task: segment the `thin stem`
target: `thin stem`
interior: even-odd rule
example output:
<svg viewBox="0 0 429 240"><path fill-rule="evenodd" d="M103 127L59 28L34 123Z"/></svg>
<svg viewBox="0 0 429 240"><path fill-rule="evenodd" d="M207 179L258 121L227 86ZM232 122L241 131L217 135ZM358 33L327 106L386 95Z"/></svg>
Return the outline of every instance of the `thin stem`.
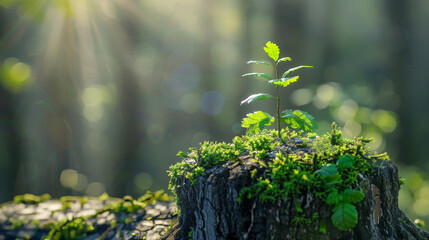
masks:
<svg viewBox="0 0 429 240"><path fill-rule="evenodd" d="M279 139L281 139L280 130L280 101L279 86L276 85L277 97L277 127L278 135ZM277 79L279 79L279 75L277 67L278 66L278 62L276 60L275 66L275 70Z"/></svg>

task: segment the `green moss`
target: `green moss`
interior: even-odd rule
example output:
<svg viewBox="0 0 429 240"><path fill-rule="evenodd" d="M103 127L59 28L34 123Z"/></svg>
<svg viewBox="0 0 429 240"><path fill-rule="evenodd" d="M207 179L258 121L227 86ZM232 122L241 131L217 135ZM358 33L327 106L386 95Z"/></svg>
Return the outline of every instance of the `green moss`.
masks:
<svg viewBox="0 0 429 240"><path fill-rule="evenodd" d="M363 199L364 195L360 190L359 175L367 175L373 172L372 163L377 159L388 159L387 154L372 154L366 145L372 140L360 138L343 138L341 132L334 123L332 132L319 137L315 134L306 134L301 131L291 131L286 128L280 132L282 137L280 141L276 130L265 130L252 136L235 137L232 144L212 142L204 142L199 149L191 149L187 154L180 152L179 156L186 157L182 161L170 167L168 173L171 178L169 188L175 190L178 177L185 176L193 184L197 183L198 176L202 175L206 169L218 164L229 161L236 161L240 155L250 155L260 164L264 171L251 170L252 183L242 189L237 200L240 204L247 199L257 198L261 203L272 203L278 200L293 200L305 193L310 193L328 205L332 205L333 211L332 220L335 226L343 231L355 227L358 218L355 204ZM299 215L293 222L300 223L308 222L310 218ZM347 217L347 221L340 220Z"/></svg>
<svg viewBox="0 0 429 240"><path fill-rule="evenodd" d="M40 196L38 196L33 194L25 193L27 194L20 195L16 195L13 200L13 202L17 203L36 204L37 204L44 201L52 199L50 198L52 197L48 194L44 194Z"/></svg>
<svg viewBox="0 0 429 240"><path fill-rule="evenodd" d="M87 216L77 217L56 222L51 222L41 225L40 226L38 220L32 220L33 229L48 228L51 230L44 239L48 240L59 239L71 240L76 239L82 239L94 230L91 220L97 218L97 216L106 212L113 213L117 216L121 216L124 218L119 220L122 223L130 224L134 219L129 216L127 218L125 214L134 213L142 209L151 204L161 201L166 202L175 199L162 190L154 192L148 191L147 193L137 199L135 199L130 196L126 196L122 198L111 198L105 193L98 197L98 200L108 203L108 204L94 214ZM37 204L51 198L46 194L41 196L37 196L32 194L26 194L22 195L19 195L14 198L14 203ZM68 209L74 204L80 204L81 207L88 201L89 197L66 196L60 198L63 207L60 211ZM11 228L16 229L23 227L29 223L29 221L23 218L10 218L9 221ZM116 227L118 221L114 218L110 223L112 228Z"/></svg>

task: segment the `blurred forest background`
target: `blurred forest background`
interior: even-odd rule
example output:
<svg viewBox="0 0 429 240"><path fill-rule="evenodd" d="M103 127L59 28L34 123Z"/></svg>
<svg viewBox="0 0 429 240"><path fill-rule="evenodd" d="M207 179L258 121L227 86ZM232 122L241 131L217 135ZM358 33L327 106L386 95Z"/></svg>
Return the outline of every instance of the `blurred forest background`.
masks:
<svg viewBox="0 0 429 240"><path fill-rule="evenodd" d="M299 72L299 82L282 91L282 107L299 108L312 114L320 124L319 134L329 132L331 121L337 122L347 137L360 136L373 137L372 149L380 153L386 151L399 166L400 176L407 179L400 193L400 206L411 219L420 218L429 223L429 164L427 151L429 127L429 1L369 0L352 1L336 0L219 0L215 1L177 0L0 0L0 202L11 200L13 195L25 193L60 195L98 195L106 191L112 196L139 195L147 190L166 189L168 182L166 171L170 165L181 159L175 153L198 145L202 141L230 141L233 137L245 133L239 123L246 113L263 109L274 114L274 102L268 101L242 106L238 104L251 93L274 90L260 79L239 78L244 72L268 70L263 66L250 66L244 63L249 60L267 60L262 47L269 40L279 45L283 55L294 59L286 68L298 65L314 65L314 69Z"/></svg>

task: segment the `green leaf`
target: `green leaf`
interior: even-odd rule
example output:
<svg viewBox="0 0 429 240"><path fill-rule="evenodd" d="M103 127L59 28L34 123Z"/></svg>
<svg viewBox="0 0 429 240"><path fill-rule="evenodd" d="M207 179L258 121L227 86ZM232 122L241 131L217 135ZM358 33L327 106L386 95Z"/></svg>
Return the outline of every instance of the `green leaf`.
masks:
<svg viewBox="0 0 429 240"><path fill-rule="evenodd" d="M288 74L294 71L304 68L313 68L313 66L298 66L293 68L292 68L288 70L284 73L283 72L282 78L284 78L288 76Z"/></svg>
<svg viewBox="0 0 429 240"><path fill-rule="evenodd" d="M242 125L240 125L244 128L247 128L247 135L255 134L259 132L265 128L265 126L269 126L276 120L269 114L261 111L257 111L257 112L246 114L247 117L242 119Z"/></svg>
<svg viewBox="0 0 429 240"><path fill-rule="evenodd" d="M259 94L254 94L250 96L244 100L242 101L240 105L244 104L245 103L249 104L250 103L255 101L267 99L272 98L272 95L271 95L267 93L257 93Z"/></svg>
<svg viewBox="0 0 429 240"><path fill-rule="evenodd" d="M331 217L332 222L338 229L346 231L355 227L358 221L358 213L354 205L353 205L349 203L342 202L335 206L333 210L333 213Z"/></svg>
<svg viewBox="0 0 429 240"><path fill-rule="evenodd" d="M333 164L324 164L321 169L320 169L314 172L316 173L314 174L318 173L323 177L329 177L333 176L338 175L338 171L337 167Z"/></svg>
<svg viewBox="0 0 429 240"><path fill-rule="evenodd" d="M351 189L347 189L341 193L341 195L343 199L344 202L355 203L361 202L365 197L365 195L360 191Z"/></svg>
<svg viewBox="0 0 429 240"><path fill-rule="evenodd" d="M180 151L175 155L185 158L189 157L188 156L188 155L181 151Z"/></svg>
<svg viewBox="0 0 429 240"><path fill-rule="evenodd" d="M339 169L348 168L352 168L353 166L354 161L354 157L348 154L345 155L340 157L338 161L337 160L337 165Z"/></svg>
<svg viewBox="0 0 429 240"><path fill-rule="evenodd" d="M268 62L264 61L258 61L250 60L252 61L248 61L247 64L259 64L270 65Z"/></svg>
<svg viewBox="0 0 429 240"><path fill-rule="evenodd" d="M290 85L292 83L297 82L297 81L299 77L300 76L296 76L294 77L288 78L284 78L271 80L270 79L269 84L271 84L279 86L286 87Z"/></svg>
<svg viewBox="0 0 429 240"><path fill-rule="evenodd" d="M275 61L277 61L279 57L280 51L278 46L270 41L269 40L266 44L266 47L264 47L264 51L268 54L269 57Z"/></svg>
<svg viewBox="0 0 429 240"><path fill-rule="evenodd" d="M287 61L291 61L293 60L289 57L284 57L280 59L279 58L278 63Z"/></svg>
<svg viewBox="0 0 429 240"><path fill-rule="evenodd" d="M314 130L318 128L318 126L313 117L309 114L303 111L297 110L286 110L282 112L281 121L285 123L290 127L294 129L300 129L306 132L314 132Z"/></svg>
<svg viewBox="0 0 429 240"><path fill-rule="evenodd" d="M245 73L247 74L243 74L242 77L252 76L257 77L263 77L269 80L273 79L267 74L265 73Z"/></svg>
<svg viewBox="0 0 429 240"><path fill-rule="evenodd" d="M325 201L327 204L331 205L338 204L341 200L340 195L339 195L337 190L335 190L331 192L330 193L327 197Z"/></svg>

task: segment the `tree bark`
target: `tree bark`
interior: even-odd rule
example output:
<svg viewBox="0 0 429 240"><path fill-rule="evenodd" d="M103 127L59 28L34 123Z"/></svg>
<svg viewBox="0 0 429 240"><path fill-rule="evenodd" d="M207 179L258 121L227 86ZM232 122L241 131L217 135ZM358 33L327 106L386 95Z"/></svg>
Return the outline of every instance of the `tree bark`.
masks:
<svg viewBox="0 0 429 240"><path fill-rule="evenodd" d="M392 162L380 160L374 164L374 173L369 176L360 175L360 183L366 199L356 205L359 216L358 225L353 230L343 231L336 229L331 222L331 207L310 194L304 194L298 197L274 203L267 203L263 204L256 198L244 200L240 205L236 200L242 188L248 186L252 182L250 171L258 167L257 163L251 161L250 155L242 162L229 162L223 165L217 165L205 171L204 175L199 177L197 183L192 185L190 181L184 177L178 180L176 192L179 200L178 205L182 211L179 220L163 238L164 240L177 239L215 239L219 240L284 239L376 239L429 239L429 234L413 224L398 207L398 194L400 185L397 168ZM317 212L319 216L309 224L295 224L292 219L299 214L294 207L295 200L299 203L307 216L311 216ZM320 228L321 222L325 222L326 233L322 233Z"/></svg>

